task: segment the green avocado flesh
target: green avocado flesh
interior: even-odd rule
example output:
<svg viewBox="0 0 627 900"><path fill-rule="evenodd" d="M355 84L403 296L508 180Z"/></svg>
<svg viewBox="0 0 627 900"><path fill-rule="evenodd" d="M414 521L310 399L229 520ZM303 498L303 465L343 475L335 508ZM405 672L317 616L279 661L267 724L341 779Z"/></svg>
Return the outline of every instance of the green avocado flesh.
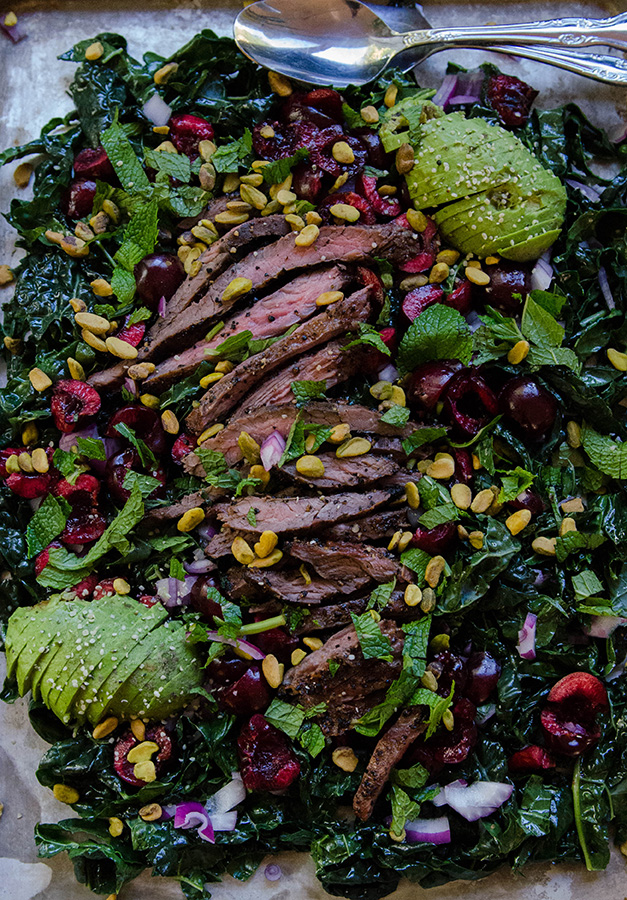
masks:
<svg viewBox="0 0 627 900"><path fill-rule="evenodd" d="M8 624L6 647L8 671L17 677L20 696L31 690L65 723L88 721L95 725L105 714L125 718L141 715L151 718L162 718L184 708L202 682L202 670L194 647L187 644L185 625L167 619L167 612L160 605L149 608L127 597L108 597L89 602L81 600L52 600L33 607L16 609Z"/></svg>
<svg viewBox="0 0 627 900"><path fill-rule="evenodd" d="M518 261L537 259L559 236L566 210L566 192L558 178L543 167L516 137L498 126L490 125L481 119L466 119L462 113L453 113L442 117L431 119L414 130L415 166L406 177L410 195L416 209L430 210L444 240L462 252L484 258L490 254Z"/></svg>

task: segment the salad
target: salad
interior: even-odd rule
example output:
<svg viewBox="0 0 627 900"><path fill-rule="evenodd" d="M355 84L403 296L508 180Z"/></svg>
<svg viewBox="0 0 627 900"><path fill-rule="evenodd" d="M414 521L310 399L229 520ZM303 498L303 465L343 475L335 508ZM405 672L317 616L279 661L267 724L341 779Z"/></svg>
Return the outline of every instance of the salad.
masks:
<svg viewBox="0 0 627 900"><path fill-rule="evenodd" d="M152 53L133 60L122 37L108 33L80 42L62 57L78 66L70 89L76 108L27 145L0 153L22 187L34 176L33 198L14 200L6 215L27 254L15 270L0 266L1 282L15 287L1 326L8 381L0 391L0 553L3 571L0 626L7 657L6 703L29 693L31 726L50 744L36 776L79 816L36 826L39 855L69 854L80 882L112 897L144 869L178 879L185 897L201 900L225 872L246 880L267 857L286 849L310 851L323 888L333 895L374 900L393 891L402 876L427 887L538 861L580 860L590 871L608 866L610 839L627 848L625 663L627 659L626 330L627 277L625 144L614 144L574 107L534 111L534 88L488 64L473 72L452 68L436 93L396 70L364 89L306 89L241 58L232 41L204 30L168 60Z"/></svg>

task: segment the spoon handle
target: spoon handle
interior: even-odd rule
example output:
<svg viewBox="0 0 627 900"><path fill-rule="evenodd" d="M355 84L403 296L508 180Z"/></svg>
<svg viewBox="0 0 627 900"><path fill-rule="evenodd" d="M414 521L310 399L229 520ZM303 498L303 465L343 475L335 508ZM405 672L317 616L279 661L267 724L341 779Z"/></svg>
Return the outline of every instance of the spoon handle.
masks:
<svg viewBox="0 0 627 900"><path fill-rule="evenodd" d="M573 52L568 50L550 49L543 47L504 46L491 46L489 51L522 57L564 69L573 73L599 81L616 85L627 85L627 61L613 56L601 54L588 54Z"/></svg>
<svg viewBox="0 0 627 900"><path fill-rule="evenodd" d="M603 45L627 52L627 12L611 18L597 19L571 17L562 19L516 24L443 28L417 30L400 35L405 48L416 45L441 44L449 44L468 47L490 44L552 45L565 48L576 48Z"/></svg>

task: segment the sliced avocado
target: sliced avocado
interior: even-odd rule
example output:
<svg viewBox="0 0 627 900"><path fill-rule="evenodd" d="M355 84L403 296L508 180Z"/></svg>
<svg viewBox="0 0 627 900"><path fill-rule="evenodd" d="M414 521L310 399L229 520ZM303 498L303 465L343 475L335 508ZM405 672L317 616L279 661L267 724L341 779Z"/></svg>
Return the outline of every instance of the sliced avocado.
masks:
<svg viewBox="0 0 627 900"><path fill-rule="evenodd" d="M499 127L490 125L481 119L466 120L462 113L453 113L418 126L414 132L416 160L412 171L406 176L410 194L417 208L441 207L432 215L443 236L462 253L472 253L482 257L495 253L505 253L516 244L515 254L524 253L526 259L536 258L537 248L550 246L562 225L566 206L566 192L558 178L542 166L515 136ZM516 246L529 241L528 251Z"/></svg>
<svg viewBox="0 0 627 900"><path fill-rule="evenodd" d="M430 91L421 91L402 100L386 111L379 130L379 136L386 152L396 150L404 143L410 142L410 128L414 129L418 124L426 122L430 119L444 115L442 108L432 103L428 98L433 93Z"/></svg>
<svg viewBox="0 0 627 900"><path fill-rule="evenodd" d="M12 677L20 655L26 646L40 646L44 641L46 634L50 632L50 620L40 620L38 617L40 605L32 607L20 607L10 616L8 624L5 645L5 650L7 661L7 676ZM46 606L50 605L50 601L46 601ZM36 634L40 640L34 639Z"/></svg>
<svg viewBox="0 0 627 900"><path fill-rule="evenodd" d="M519 262L525 262L538 259L557 239L561 233L561 229L557 229L553 231L548 231L538 237L504 248L499 251L501 256L512 261Z"/></svg>
<svg viewBox="0 0 627 900"><path fill-rule="evenodd" d="M36 667L38 668L45 660L49 661L49 657L53 650L53 645L58 633L57 629L53 625L47 629L37 628L36 632L24 646L19 655L11 657L13 663L10 674L16 678L21 696L30 690L32 678ZM7 658L9 658L9 651L7 647Z"/></svg>
<svg viewBox="0 0 627 900"><path fill-rule="evenodd" d="M112 706L116 706L118 695L128 689L128 684L136 672L145 662L147 657L153 650L153 643L150 639L152 632L136 644L124 659L120 660L99 689L90 706L90 716L97 721L102 717L106 708Z"/></svg>
<svg viewBox="0 0 627 900"><path fill-rule="evenodd" d="M76 613L75 609L70 616L70 611L62 601L51 601L45 605L45 616L41 611L39 606L26 610L31 614L21 617L11 618L7 635L7 651L8 671L16 674L19 690L22 695L31 689L33 677L47 667L59 649L56 638L66 632L68 622ZM16 634L22 624L22 629Z"/></svg>
<svg viewBox="0 0 627 900"><path fill-rule="evenodd" d="M48 705L63 722L67 723L70 719L68 711L71 707L78 692L88 680L95 665L87 649L95 644L99 646L103 632L101 623L92 624L87 636L82 635L82 640L76 642L67 664L60 672L55 689L49 693L45 701Z"/></svg>
<svg viewBox="0 0 627 900"><path fill-rule="evenodd" d="M54 669L50 669L57 657L61 658L65 658L64 639L59 635L54 638L52 644L47 653L32 670L30 689L33 699L37 700L41 698L41 691L44 686L45 680L50 678L54 678ZM49 680L46 685L50 684Z"/></svg>
<svg viewBox="0 0 627 900"><path fill-rule="evenodd" d="M84 689L80 687L74 699L74 711L79 719L85 716L91 704L98 700L102 688L109 677L124 661L145 636L167 619L167 612L160 604L149 608L129 597L104 597L100 602L103 607L102 612L108 624L103 634L102 643L99 647L94 647L92 658L95 664Z"/></svg>

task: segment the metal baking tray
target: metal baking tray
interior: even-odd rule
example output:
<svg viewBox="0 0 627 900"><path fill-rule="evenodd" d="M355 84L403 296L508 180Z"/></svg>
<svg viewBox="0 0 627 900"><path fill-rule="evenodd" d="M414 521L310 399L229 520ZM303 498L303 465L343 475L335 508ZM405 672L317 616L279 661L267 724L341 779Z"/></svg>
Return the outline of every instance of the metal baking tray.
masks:
<svg viewBox="0 0 627 900"><path fill-rule="evenodd" d="M221 34L230 34L234 15L242 8L239 0L9 0L0 3L0 16L14 9L28 38L14 46L0 34L0 147L22 143L36 136L50 117L68 112L72 103L65 93L73 75L74 66L56 58L77 41L104 31L116 31L126 36L131 53L138 56L151 49L165 56L186 42L198 30L209 27ZM37 860L32 828L37 821L55 821L68 816L68 809L57 802L50 791L38 785L34 773L46 747L29 726L25 701L19 701L12 707L0 703L0 801L5 805L0 824L0 897L15 900L86 900L95 896L75 881L71 864L64 855L48 861ZM587 873L583 866L540 864L528 868L522 877L503 871L479 882L458 882L426 891L404 882L393 896L394 900L533 900L583 900L593 897L624 900L627 880L624 861L616 851L606 873ZM540 105L548 107L574 99L596 123L618 134L627 118L627 92L532 63L503 56L493 59L505 70L531 82L541 90ZM559 0L520 3L515 0L431 1L424 13L433 25L523 21L571 14L610 15L626 10L627 0L602 0L577 5ZM272 884L263 877L263 865L252 879L242 884L227 876L222 884L211 887L214 900L289 900L320 900L327 896L315 879L312 860L305 854L288 853L279 858L284 878ZM151 879L147 872L125 889L120 900L181 900L179 883L165 879ZM417 69L420 84L437 86L449 59L473 67L490 55L483 52L438 54ZM5 222L0 219L0 263L16 262L21 252L14 250L14 236ZM18 194L12 176L13 165L0 170L0 210L6 210L12 197ZM0 303L10 299L10 288L0 293Z"/></svg>

